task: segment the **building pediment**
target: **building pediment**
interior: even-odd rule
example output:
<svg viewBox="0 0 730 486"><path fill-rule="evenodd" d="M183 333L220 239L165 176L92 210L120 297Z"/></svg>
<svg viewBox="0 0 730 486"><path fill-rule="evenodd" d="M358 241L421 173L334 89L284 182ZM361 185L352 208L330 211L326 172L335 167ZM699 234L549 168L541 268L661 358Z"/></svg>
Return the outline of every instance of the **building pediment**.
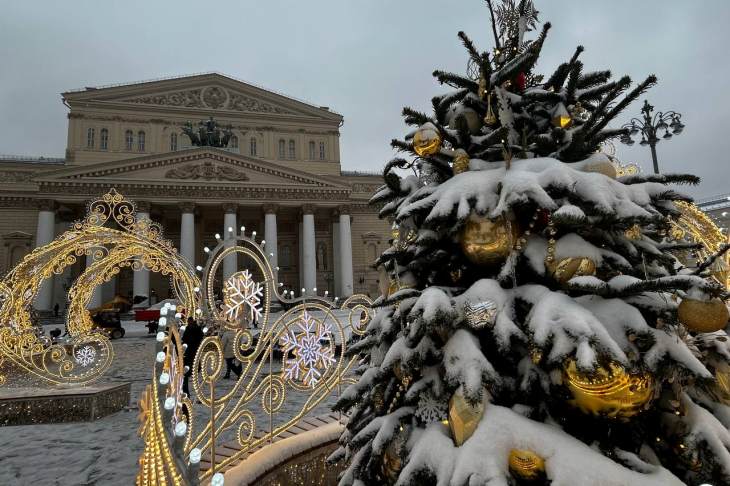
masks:
<svg viewBox="0 0 730 486"><path fill-rule="evenodd" d="M310 117L334 121L341 120L341 116L324 108L312 105L215 73L206 74L110 87L88 88L84 90L64 93L64 99L71 104L82 102L86 104L95 102L120 105L157 107L167 109L199 110L208 114L211 110L247 113Z"/></svg>
<svg viewBox="0 0 730 486"><path fill-rule="evenodd" d="M326 189L342 191L350 191L349 185L335 181L251 157L231 153L218 149L205 147L169 153L67 168L41 175L34 180L39 183L46 185L71 182L102 183L108 184L110 182L146 185L152 184L184 186L216 185L220 186L243 185L251 187L274 187L285 188L290 187L309 188L313 190Z"/></svg>

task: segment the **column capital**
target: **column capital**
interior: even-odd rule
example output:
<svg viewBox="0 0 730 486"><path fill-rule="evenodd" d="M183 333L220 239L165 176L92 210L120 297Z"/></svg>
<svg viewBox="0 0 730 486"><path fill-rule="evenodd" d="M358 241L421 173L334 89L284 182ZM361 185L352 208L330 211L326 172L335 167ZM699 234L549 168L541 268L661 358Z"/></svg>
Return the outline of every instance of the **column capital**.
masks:
<svg viewBox="0 0 730 486"><path fill-rule="evenodd" d="M340 215L350 215L351 213L351 206L349 205L341 205L337 208L339 216Z"/></svg>
<svg viewBox="0 0 730 486"><path fill-rule="evenodd" d="M263 210L265 214L275 214L277 213L279 209L279 205L270 203L268 204L264 204L263 206Z"/></svg>
<svg viewBox="0 0 730 486"><path fill-rule="evenodd" d="M301 210L302 214L306 215L307 214L314 214L315 210L316 209L314 205L310 204L306 204L302 205Z"/></svg>
<svg viewBox="0 0 730 486"><path fill-rule="evenodd" d="M36 205L39 211L55 211L58 206L55 200L51 199L40 199L36 201Z"/></svg>
<svg viewBox="0 0 730 486"><path fill-rule="evenodd" d="M189 201L183 201L178 204L178 205L182 213L194 213L196 206L197 205L193 202Z"/></svg>
<svg viewBox="0 0 730 486"><path fill-rule="evenodd" d="M223 203L222 206L226 214L236 214L239 206L238 203Z"/></svg>
<svg viewBox="0 0 730 486"><path fill-rule="evenodd" d="M138 213L140 212L145 213L149 213L151 209L151 203L148 201L136 201L136 208Z"/></svg>

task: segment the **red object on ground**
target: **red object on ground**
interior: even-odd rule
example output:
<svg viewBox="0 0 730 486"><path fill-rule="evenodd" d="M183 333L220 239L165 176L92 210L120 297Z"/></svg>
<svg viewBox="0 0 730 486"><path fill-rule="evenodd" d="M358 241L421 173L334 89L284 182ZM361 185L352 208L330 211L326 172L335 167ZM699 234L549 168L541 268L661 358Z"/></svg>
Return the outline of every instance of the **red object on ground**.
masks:
<svg viewBox="0 0 730 486"><path fill-rule="evenodd" d="M140 310L134 310L135 321L144 321L149 322L158 320L160 316L160 309L144 309Z"/></svg>

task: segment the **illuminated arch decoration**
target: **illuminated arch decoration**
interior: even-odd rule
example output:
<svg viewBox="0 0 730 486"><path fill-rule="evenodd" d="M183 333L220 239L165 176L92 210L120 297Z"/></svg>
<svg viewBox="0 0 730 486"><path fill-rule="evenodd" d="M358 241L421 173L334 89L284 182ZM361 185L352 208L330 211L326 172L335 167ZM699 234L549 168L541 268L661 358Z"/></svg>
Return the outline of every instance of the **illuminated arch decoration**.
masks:
<svg viewBox="0 0 730 486"><path fill-rule="evenodd" d="M274 283L274 272L264 250L264 243L240 234L231 236L212 249L203 272L203 312L200 317L210 328L194 359L190 380L199 404L192 404L188 397L177 395L183 404L178 407L165 364L174 350L178 332L178 320L166 320L166 328L158 336L158 357L154 366L153 383L148 385L141 420L145 445L137 478L137 486L172 485L222 484L223 478L218 471L234 464L249 452L273 440L293 427L327 397L344 385L356 381L350 373L358 358L345 355L350 338L364 335L372 316L372 301L365 295L355 295L342 302L319 297L288 299L278 291L279 286ZM234 386L225 392L215 389L225 367L221 338L213 334L213 330L232 332L235 357L241 363L242 371ZM200 471L200 457L216 457L216 443L223 435L234 435L238 449L233 455L228 448L225 458L211 461L211 469ZM236 253L245 263L243 270L236 272L223 282L216 281L223 259ZM288 395L299 394L301 405L294 414L281 414ZM271 302L276 299L292 307L275 320L271 319ZM258 319L258 334L247 326L254 314ZM218 287L222 288L223 303L216 302ZM205 418L198 427L192 417ZM298 374L293 366L302 366Z"/></svg>
<svg viewBox="0 0 730 486"><path fill-rule="evenodd" d="M86 217L47 245L35 249L7 274L0 284L0 360L9 361L38 378L54 384L86 384L98 379L109 367L113 358L113 349L108 337L102 332L95 330L87 306L96 287L118 274L121 268L144 269L170 276L175 294L181 305L180 313L199 307L200 297L196 292L200 285L199 280L190 266L178 253L170 241L163 239L161 226L146 219L137 219L134 203L126 199L113 188L106 194L89 204ZM74 283L68 294L69 306L66 325L70 338L66 343L53 344L44 336L38 336L31 317L32 304L43 282L54 275L61 275L65 268L75 263L79 257L91 255L90 263Z"/></svg>
<svg viewBox="0 0 730 486"><path fill-rule="evenodd" d="M718 226L696 205L686 202L676 201L675 205L682 215L672 221L671 239L678 241L683 239L702 244L702 248L697 252L700 259L704 260L719 251L724 244L730 243L730 237L724 235ZM716 262L712 269L712 277L730 290L730 252L726 254Z"/></svg>

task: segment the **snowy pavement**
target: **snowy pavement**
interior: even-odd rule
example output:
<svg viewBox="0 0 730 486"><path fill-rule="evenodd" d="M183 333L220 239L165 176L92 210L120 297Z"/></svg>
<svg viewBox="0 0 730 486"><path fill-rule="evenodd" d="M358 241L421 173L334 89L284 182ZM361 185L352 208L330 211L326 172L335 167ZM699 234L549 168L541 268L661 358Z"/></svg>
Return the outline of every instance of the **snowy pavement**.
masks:
<svg viewBox="0 0 730 486"><path fill-rule="evenodd" d="M139 426L137 404L141 393L149 382L154 358L155 342L154 336L146 334L147 330L142 323L125 322L126 337L112 341L115 353L114 361L101 382L131 382L131 401L128 409L92 422L0 427L0 486L128 486L133 484L138 468L138 458L144 445L137 432ZM301 406L302 394L288 393L280 418L290 415ZM316 414L326 412L335 398L331 397L311 413ZM269 423L261 412L256 410L257 422L262 426ZM224 380L221 386L221 393L233 385L233 380ZM201 423L201 416L197 421L196 430ZM257 403L251 405L252 410L258 407Z"/></svg>

